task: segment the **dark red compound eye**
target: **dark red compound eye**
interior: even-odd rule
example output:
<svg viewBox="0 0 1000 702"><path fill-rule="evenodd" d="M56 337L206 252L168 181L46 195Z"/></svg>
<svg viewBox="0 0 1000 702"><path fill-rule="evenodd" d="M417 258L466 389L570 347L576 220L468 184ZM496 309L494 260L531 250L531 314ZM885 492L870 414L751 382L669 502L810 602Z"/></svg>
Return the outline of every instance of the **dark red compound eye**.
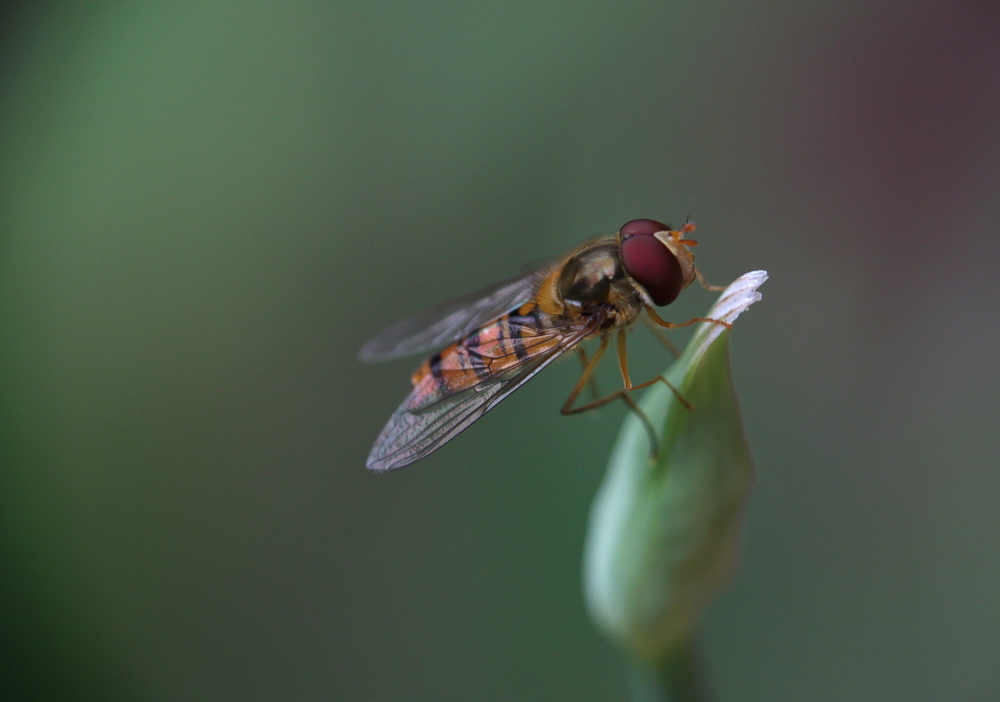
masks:
<svg viewBox="0 0 1000 702"><path fill-rule="evenodd" d="M663 231L670 230L669 226L654 220L648 219L637 219L627 222L620 230L621 238L624 240L635 235L651 235Z"/></svg>
<svg viewBox="0 0 1000 702"><path fill-rule="evenodd" d="M668 305L677 298L682 288L683 276L680 264L677 258L664 243L649 233L638 233L625 238L625 228L637 222L651 222L657 226L663 226L650 220L635 220L622 228L621 259L626 272L648 292L654 303L658 306ZM665 231L665 227L653 231Z"/></svg>

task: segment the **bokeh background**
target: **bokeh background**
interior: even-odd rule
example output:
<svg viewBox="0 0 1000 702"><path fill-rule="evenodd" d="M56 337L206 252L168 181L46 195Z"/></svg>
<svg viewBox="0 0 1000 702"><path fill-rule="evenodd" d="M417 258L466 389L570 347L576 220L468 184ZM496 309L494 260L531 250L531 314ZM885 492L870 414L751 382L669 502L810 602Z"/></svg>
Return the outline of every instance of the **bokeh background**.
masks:
<svg viewBox="0 0 1000 702"><path fill-rule="evenodd" d="M734 371L758 470L740 576L708 615L702 643L719 700L1000 700L1000 445L998 357L1000 284L1000 5L989 0L811 2L188 2L139 0L129 3L23 2L4 5L0 41L0 684L10 700L626 700L621 661L589 624L580 590L580 559L587 514L624 409L565 419L557 411L578 372L574 363L556 364L455 442L422 463L390 476L369 475L362 464L372 441L405 392L415 361L363 367L354 355L365 338L407 314L492 282L635 217L698 221L699 265L715 283L764 267L772 276L732 337ZM660 371L669 360L660 346L635 334L634 378ZM707 311L713 295L692 289L670 311L676 320Z"/></svg>

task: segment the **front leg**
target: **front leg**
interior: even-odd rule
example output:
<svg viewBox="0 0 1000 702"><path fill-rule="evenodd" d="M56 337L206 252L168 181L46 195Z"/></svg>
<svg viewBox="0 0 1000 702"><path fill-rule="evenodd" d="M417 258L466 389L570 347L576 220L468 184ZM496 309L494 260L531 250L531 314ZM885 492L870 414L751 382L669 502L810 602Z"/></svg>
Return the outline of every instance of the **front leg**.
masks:
<svg viewBox="0 0 1000 702"><path fill-rule="evenodd" d="M652 321L656 324L665 328L670 329L687 326L699 322L708 322L716 324L730 330L733 328L731 324L721 320L710 318L695 317L683 323L671 323L664 320L658 315L652 307L647 306L646 311Z"/></svg>
<svg viewBox="0 0 1000 702"><path fill-rule="evenodd" d="M703 275L698 269L695 270L697 279L701 285L705 290L712 291L723 291L727 288L725 286L710 285L705 279Z"/></svg>

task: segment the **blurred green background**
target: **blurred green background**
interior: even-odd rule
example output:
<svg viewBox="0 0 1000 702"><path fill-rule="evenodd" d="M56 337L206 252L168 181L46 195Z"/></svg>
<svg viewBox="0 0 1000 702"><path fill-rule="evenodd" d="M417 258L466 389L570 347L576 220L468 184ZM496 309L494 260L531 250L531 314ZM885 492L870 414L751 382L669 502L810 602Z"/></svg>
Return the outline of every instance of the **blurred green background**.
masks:
<svg viewBox="0 0 1000 702"><path fill-rule="evenodd" d="M703 639L714 688L722 701L1000 699L1000 433L997 429L1000 231L1000 6L989 1L795 3L531 2L140 2L22 2L4 7L0 50L0 684L10 700L626 700L622 664L586 619L580 587L580 557L587 513L624 409L565 419L557 411L578 373L575 363L556 364L459 439L420 464L386 477L365 472L364 458L420 360L365 367L355 360L357 346L387 323L498 279L635 217L699 222L699 266L714 283L763 267L772 277L733 335L734 370L758 470L739 579L710 613ZM635 335L633 377L643 379L668 365L664 349ZM673 320L705 312L713 295L692 289L670 311Z"/></svg>

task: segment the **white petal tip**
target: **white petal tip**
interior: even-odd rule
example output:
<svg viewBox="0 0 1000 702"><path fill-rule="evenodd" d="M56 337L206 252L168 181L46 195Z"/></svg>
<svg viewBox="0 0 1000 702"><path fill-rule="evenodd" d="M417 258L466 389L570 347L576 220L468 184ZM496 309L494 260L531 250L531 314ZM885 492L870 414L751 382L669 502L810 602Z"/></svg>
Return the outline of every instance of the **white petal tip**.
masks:
<svg viewBox="0 0 1000 702"><path fill-rule="evenodd" d="M720 296L709 312L708 317L731 324L754 303L762 299L762 294L757 290L768 278L767 272L762 270L749 272L741 276L731 283ZM702 352L720 335L724 328L720 325L712 323L703 323L698 333L698 338L692 342L700 345L698 352Z"/></svg>

